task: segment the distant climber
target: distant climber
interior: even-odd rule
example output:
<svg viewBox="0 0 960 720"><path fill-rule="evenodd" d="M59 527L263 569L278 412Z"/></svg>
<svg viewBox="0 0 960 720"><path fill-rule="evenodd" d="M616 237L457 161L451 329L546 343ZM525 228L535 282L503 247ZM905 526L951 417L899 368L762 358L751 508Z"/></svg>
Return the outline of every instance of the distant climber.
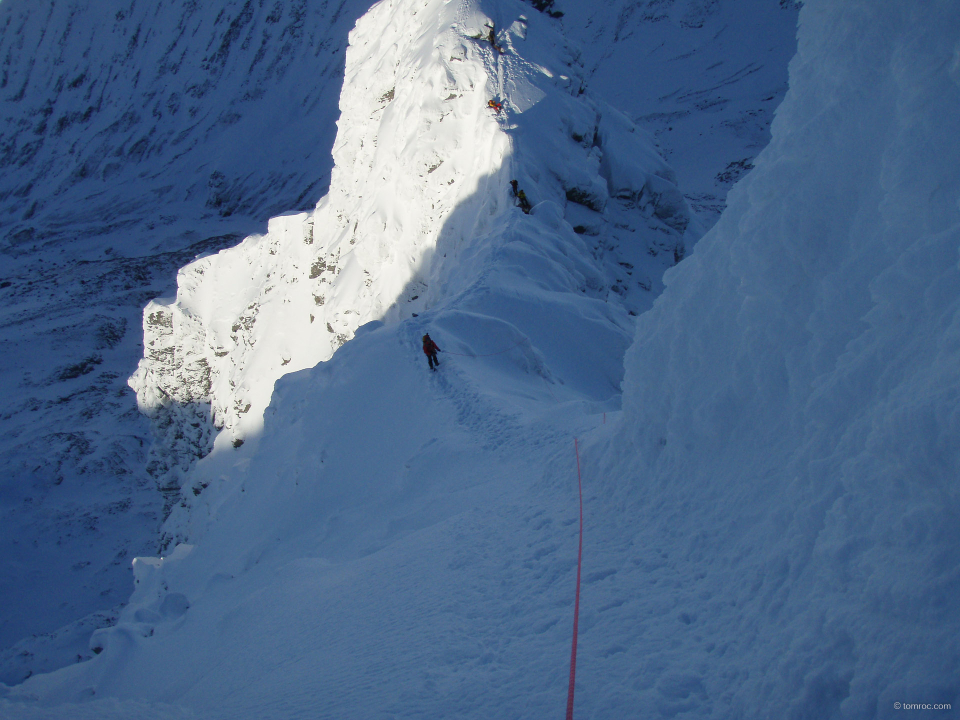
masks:
<svg viewBox="0 0 960 720"><path fill-rule="evenodd" d="M527 198L523 190L519 190L517 194L518 204L521 209L525 214L529 214L532 208L531 204Z"/></svg>
<svg viewBox="0 0 960 720"><path fill-rule="evenodd" d="M489 25L489 30L488 39L491 45L498 53L503 54L504 52L503 48L497 44L495 26L494 24Z"/></svg>
<svg viewBox="0 0 960 720"><path fill-rule="evenodd" d="M439 364L437 352L442 351L430 337L428 333L422 336L423 352L427 356L430 369L435 371Z"/></svg>
<svg viewBox="0 0 960 720"><path fill-rule="evenodd" d="M511 190L511 195L517 199L517 204L525 214L529 214L532 208L531 204L528 199L524 191L519 189L517 179L510 180Z"/></svg>
<svg viewBox="0 0 960 720"><path fill-rule="evenodd" d="M494 109L499 116L503 108L503 104L492 99L488 101L488 107Z"/></svg>
<svg viewBox="0 0 960 720"><path fill-rule="evenodd" d="M511 193L517 200L517 204L525 214L529 214L532 207L524 191L519 189L517 179L510 180L511 189Z"/></svg>

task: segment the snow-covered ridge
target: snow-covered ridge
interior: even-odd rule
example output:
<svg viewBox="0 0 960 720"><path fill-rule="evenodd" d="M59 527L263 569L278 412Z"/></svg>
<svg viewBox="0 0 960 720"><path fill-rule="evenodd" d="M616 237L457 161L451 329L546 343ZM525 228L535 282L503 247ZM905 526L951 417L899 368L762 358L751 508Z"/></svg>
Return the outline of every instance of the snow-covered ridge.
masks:
<svg viewBox="0 0 960 720"><path fill-rule="evenodd" d="M578 53L557 35L555 22L520 2L448 3L407 0L376 5L351 36L331 191L314 212L275 217L266 235L197 261L180 272L178 298L153 302L144 312L146 356L133 380L143 407L157 420L153 469L171 489L182 480L186 487L165 526L167 543L190 541L162 560L137 560L137 590L116 626L93 637L91 648L99 657L52 680L113 667L93 684L105 695L138 673L137 657L219 602L203 588L236 578L252 581L277 541L294 540L288 552L349 560L362 557L409 534L402 515L417 511L423 492L436 496L412 527L431 527L454 510L450 498L469 496L503 448L549 447L526 430L518 409L552 413L554 406L615 408L634 316L647 308L660 289L662 271L680 261L700 231L650 138L617 111L589 98L579 74ZM418 345L426 329L462 364L447 361L431 387ZM439 463L451 481L439 494L417 481L425 463ZM223 427L211 454L194 465L211 444L206 404ZM526 216L509 193L514 178L534 206ZM203 631L197 635L205 652L216 648ZM505 103L502 115L487 106L491 98ZM69 680L60 698L76 698ZM155 665L148 676L170 678ZM497 28L491 44L487 22Z"/></svg>
<svg viewBox="0 0 960 720"><path fill-rule="evenodd" d="M236 0L206 6L187 0L108 4L76 0L4 0L0 7L2 63L0 142L8 171L0 180L4 222L1 345L3 349L0 467L4 504L0 592L9 607L0 622L0 644L51 630L98 610L78 626L24 642L0 655L0 678L7 683L90 655L84 635L116 613L129 594L130 556L155 553L161 506L156 480L171 503L180 492L162 470L172 463L184 468L211 445L210 408L201 402L156 427L164 436L155 449L186 435L180 451L149 458L150 422L138 415L125 381L141 356L142 308L151 297L171 295L177 267L265 228L267 213L312 206L329 177L347 33L371 0L299 3ZM564 32L582 43L589 96L604 98L636 119L685 99L696 144L676 144L681 128L667 117L651 116L652 123L687 193L698 190L683 169L709 152L722 163L702 162L708 178L758 142L749 131L742 145L726 143L717 127L741 134L763 120L756 110L775 105L780 95L766 91L786 85L785 58L796 17L768 2L678 0L667 6L669 19L648 18L622 1L591 7L558 1ZM659 268L646 266L646 247L661 254L653 265L672 264L674 238L659 231L639 241L641 261L623 255L637 214L620 216L614 229L572 202L564 212L590 253L607 258L590 294L625 298L636 313L650 300L635 281L658 291ZM546 142L566 152L569 137L596 126L593 118L558 133L555 121L570 119L560 111L512 128L515 157ZM450 262L429 288L428 295L477 277L476 264ZM540 58L532 44L544 36L536 26L522 45L523 57L553 71L564 66L554 50ZM523 13L536 25L538 14L523 6L499 18L494 7L484 7L502 31ZM765 68L716 91L717 83L744 66ZM548 368L561 379L570 368L555 346ZM547 167L549 153L542 152L517 170ZM601 358L594 359L615 384L620 371ZM497 257L496 243L478 243L486 257ZM470 339L477 353L500 348L491 334L491 348ZM532 197L538 183L523 177L522 185ZM664 54L682 47L683 62ZM689 22L693 13L705 17L704 26ZM600 128L614 117L604 109Z"/></svg>
<svg viewBox="0 0 960 720"><path fill-rule="evenodd" d="M201 404L210 402L210 419L235 445L258 433L277 378L328 359L361 325L374 320L396 321L416 315L467 289L481 277L515 208L508 180L515 179L534 204L549 200L542 213L568 214L567 231L575 244L594 237L590 267L576 269L593 292L625 299L634 313L647 303L643 293L656 292L662 268L678 261L699 231L671 173L648 138L622 115L584 96L576 50L567 46L546 18L520 3L503 3L486 15L481 2L380 2L360 20L350 36L330 191L313 212L274 217L266 235L249 237L239 246L199 260L179 272L177 299L153 301L144 312L145 357L132 381L141 409L159 420L155 471L183 470L211 447ZM624 245L619 266L603 252ZM487 105L491 98L505 102L502 116ZM489 27L495 26L499 53L488 40ZM620 277L602 278L606 261Z"/></svg>

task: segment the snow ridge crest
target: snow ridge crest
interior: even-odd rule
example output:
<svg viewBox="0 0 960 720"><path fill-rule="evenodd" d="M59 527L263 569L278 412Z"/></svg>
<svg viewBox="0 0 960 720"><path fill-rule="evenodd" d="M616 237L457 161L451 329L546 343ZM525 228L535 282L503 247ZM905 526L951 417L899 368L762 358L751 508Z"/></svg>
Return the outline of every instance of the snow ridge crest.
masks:
<svg viewBox="0 0 960 720"><path fill-rule="evenodd" d="M560 37L553 21L520 2L384 0L362 17L350 35L330 190L313 211L271 218L266 235L249 237L238 246L195 261L179 272L177 298L153 300L144 311L145 355L131 381L141 410L155 419L156 439L151 470L172 491L195 460L211 450L216 429L235 447L260 433L277 378L327 360L364 324L376 320L390 323L417 316L474 285L504 242L507 213L519 213L509 182L514 178L534 204L549 203L555 211L541 210L540 221L554 226L558 221L588 259L566 283L621 300L633 296L631 313L642 311L659 289L662 270L678 261L700 230L653 142L624 116L588 99L577 52ZM621 244L648 250L619 265L602 250ZM622 268L636 268L662 252L649 269L628 280ZM649 242L637 244L635 234L655 230ZM487 105L491 98L504 103L502 112Z"/></svg>

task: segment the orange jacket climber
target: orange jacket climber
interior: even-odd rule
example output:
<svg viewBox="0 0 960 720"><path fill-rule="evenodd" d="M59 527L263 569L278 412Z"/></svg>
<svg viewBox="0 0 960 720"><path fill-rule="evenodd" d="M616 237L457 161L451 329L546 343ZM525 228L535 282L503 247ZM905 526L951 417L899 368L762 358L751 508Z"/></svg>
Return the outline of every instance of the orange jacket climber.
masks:
<svg viewBox="0 0 960 720"><path fill-rule="evenodd" d="M492 99L488 101L488 107L494 109L499 115L503 108L503 104Z"/></svg>

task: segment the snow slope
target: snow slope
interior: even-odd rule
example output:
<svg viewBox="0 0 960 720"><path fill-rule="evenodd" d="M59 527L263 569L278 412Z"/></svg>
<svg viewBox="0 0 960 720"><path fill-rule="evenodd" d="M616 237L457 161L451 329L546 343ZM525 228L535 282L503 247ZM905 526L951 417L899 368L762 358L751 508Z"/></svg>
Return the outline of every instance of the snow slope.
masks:
<svg viewBox="0 0 960 720"><path fill-rule="evenodd" d="M957 400L960 389L960 157L958 36L960 9L954 2L809 2L801 12L799 53L790 66L790 90L773 124L773 139L750 175L731 192L727 211L689 259L667 274L667 290L638 324L637 340L626 357L623 424L617 434L588 454L606 479L599 492L609 498L624 532L619 541L640 548L629 582L636 594L614 620L623 629L631 617L663 617L625 635L626 662L655 666L636 699L725 717L901 717L893 703L957 703L960 692L960 614L956 600L960 579L960 417Z"/></svg>
<svg viewBox="0 0 960 720"><path fill-rule="evenodd" d="M204 713L278 713L270 683L257 687L243 671L226 708L222 673L206 675L207 653L225 653L202 632L189 631L196 664L184 663L180 635L163 662L135 649L143 639L179 633L183 618L198 618L203 601L216 613L226 600L263 594L264 552L279 552L322 569L335 561L380 587L383 578L362 570L367 561L392 568L394 546L419 547L410 529L446 536L451 524L481 522L462 513L480 497L493 496L493 515L521 528L533 521L523 479L536 465L503 453L540 446L550 456L557 433L550 415L560 401L578 418L586 407L599 412L616 409L623 354L632 334L632 317L650 305L664 268L674 265L698 236L698 226L649 138L621 114L583 94L575 54L556 32L554 21L519 3L403 2L378 3L352 33L331 191L314 213L276 218L267 234L198 261L181 271L177 301L157 301L145 310L148 355L134 379L143 406L157 416L159 434L179 422L187 435L198 404L211 399L214 418L225 428L204 461L170 468L183 480L183 495L165 526L169 541L184 541L163 561L137 560L143 596L133 599L116 629L94 635L95 662L74 669L123 666L133 674L123 678L110 669L95 694L168 693L148 678L171 677L192 667L208 677L184 703ZM551 556L556 568L545 576L525 562L515 572L543 584L547 597L532 599L532 607L563 607L565 559L549 541L535 557ZM432 595L413 597L395 612L421 615L451 583L477 571L469 561L459 561L453 577L425 577ZM453 359L435 380L428 379L418 345L428 328ZM196 578L207 575L211 562L225 583L211 595L164 577L179 566ZM305 684L293 705L303 711L306 694L329 696L352 670L331 656L341 674ZM548 630L553 642L566 642L556 620L539 624L515 657L524 657ZM331 616L356 608L373 587L353 585L352 596L332 598ZM317 636L285 626L277 628L276 653L293 642L313 644ZM508 193L514 177L535 204L530 215L523 214ZM367 663L383 639L371 625L357 662ZM298 606L314 601L316 588L307 583L284 597ZM348 707L364 701L374 713L384 696L340 693ZM292 401L315 420L288 424L282 407ZM330 363L284 377L279 396L273 390L277 376L331 356ZM483 37L487 17L497 23L501 55ZM343 634L329 640L344 645L357 639L353 624L336 622ZM466 633L459 610L447 624L447 633ZM503 98L507 110L500 116L485 105L489 97ZM238 645L227 652L243 667L252 661ZM421 479L435 471L447 481L426 485ZM326 325L358 337L345 344ZM502 612L496 600L485 611L490 621ZM461 554L464 545L448 542L443 552ZM474 679L461 707L481 690ZM501 550L485 573L498 575ZM530 707L550 706L555 699L543 695ZM496 536L511 543L518 533L508 529ZM437 665L450 651L436 643ZM529 617L518 612L516 628L523 630ZM547 659L539 676L555 672Z"/></svg>
<svg viewBox="0 0 960 720"><path fill-rule="evenodd" d="M19 256L37 246L61 242L86 224L85 251L96 255L112 243L102 233L118 226L169 225L185 212L193 222L205 215L259 217L317 200L324 190L330 167L326 156L332 140L335 110L327 98L339 89L344 35L363 8L360 3L270 3L230 0L214 8L176 0L147 3L26 2L9 0L3 3L2 73L0 79L5 109L0 126L0 166L7 170L0 185L0 217L7 229L5 241L9 255Z"/></svg>
<svg viewBox="0 0 960 720"><path fill-rule="evenodd" d="M265 3L255 0L204 7L192 2L102 3L4 1L0 8L0 177L0 327L2 406L0 414L0 513L0 593L9 609L0 619L0 648L28 635L24 642L0 652L0 679L10 682L88 655L85 637L93 627L113 621L129 586L129 557L154 551L158 524L179 492L173 466L186 467L210 445L207 422L169 424L162 443L186 430L189 439L168 453L147 453L152 441L150 427L136 412L125 382L143 351L138 330L142 306L151 298L173 293L175 271L199 256L234 244L251 232L265 232L267 215L291 208L307 209L326 190L347 32L370 2ZM674 43L694 45L679 59L646 60L643 33L666 26L611 4L598 7L594 21L579 23L580 5L565 7L564 29L592 97L611 102L653 128L681 175L680 188L704 208L689 158L705 157L704 148L722 148L720 166L748 155L728 131L737 111L762 109L767 85L784 85L786 50L767 58L765 46L727 42L731 28L747 37L758 22L765 36L792 35L793 11L743 5L733 7L676 2L668 14ZM697 86L706 68L734 51L763 70L738 77L737 96L702 110L714 120L698 129L714 139L690 155L665 137L656 109L673 101L646 96L647 88ZM643 269L629 256L607 257L612 286L626 293L633 277L658 293L660 268ZM567 208L568 220L588 234L598 230L590 213ZM358 320L343 310L332 335L346 337ZM630 310L637 313L650 303L645 294L634 296ZM37 637L90 614L79 625ZM670 262L670 238L657 250ZM686 20L698 13L705 19L701 28Z"/></svg>
<svg viewBox="0 0 960 720"><path fill-rule="evenodd" d="M504 57L466 38L481 12L509 29L523 6L508 2L464 3L467 15L444 4L384 1L351 40L360 48L398 26L408 47L462 46L466 61L500 79L510 112L488 137L508 136L507 174L467 200L465 221L454 208L443 222L477 234L438 234L423 281L424 303L408 309L374 282L360 294L385 317L359 326L329 360L279 379L262 421L234 449L232 429L183 477L185 493L167 526L182 542L163 557L136 560L136 591L116 626L94 634L96 658L10 689L0 707L10 717L542 717L563 712L577 553L574 436L582 438L587 521L576 717L901 717L900 703L957 704L957 528L960 179L955 107L960 89L955 2L811 1L804 6L790 90L754 171L734 191L722 220L666 278L667 288L638 323L618 398L619 349L629 342L629 312L653 298L638 285L622 295L607 285L623 251L587 240L614 237L622 218L638 217L638 240L649 231L676 240L679 204L637 207L637 188L666 181L663 165L614 164L617 158L649 157L650 142L625 155L603 151L636 140L620 116L557 81L578 76L545 17L532 15L521 33L500 35ZM304 217L278 220L275 231L202 267L229 268L236 258L270 258L270 243L305 242ZM579 146L562 122L592 107L600 157ZM502 181L516 174L538 203L529 217L511 207ZM417 348L424 329L446 350L437 374L428 372ZM204 296L183 282L171 318ZM509 84L517 57L530 62L529 87ZM572 196L604 208L595 215L566 199L573 176ZM490 231L476 232L478 218L492 207ZM271 358L258 342L245 356ZM211 315L193 315L207 334Z"/></svg>

